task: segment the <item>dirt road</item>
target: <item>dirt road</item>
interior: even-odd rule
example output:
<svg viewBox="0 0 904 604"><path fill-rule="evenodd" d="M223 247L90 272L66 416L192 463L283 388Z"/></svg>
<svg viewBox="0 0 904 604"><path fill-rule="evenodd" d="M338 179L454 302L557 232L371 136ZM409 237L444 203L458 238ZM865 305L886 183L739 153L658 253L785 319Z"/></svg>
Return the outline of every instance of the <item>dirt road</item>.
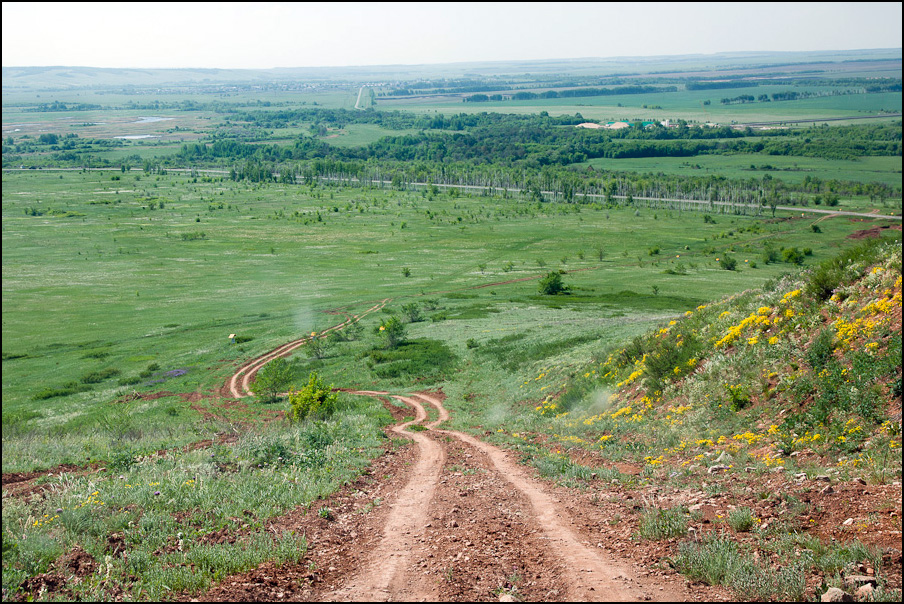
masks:
<svg viewBox="0 0 904 604"><path fill-rule="evenodd" d="M415 416L390 427L390 433L411 440L411 444L379 458L370 472L348 488L325 501L272 522L272 531L294 530L306 533L312 543L303 562L278 568L268 565L225 580L199 600L433 601L496 601L509 598L551 601L677 601L694 599L684 580L672 572L652 573L627 559L617 559L602 547L608 524L603 509L592 507L569 491L537 479L534 471L517 464L510 454L469 435L439 427L450 417L437 392L393 397L408 406ZM400 407L389 404L387 393L357 392L382 399L400 417ZM328 508L329 520L317 513ZM432 422L426 406L435 410Z"/></svg>

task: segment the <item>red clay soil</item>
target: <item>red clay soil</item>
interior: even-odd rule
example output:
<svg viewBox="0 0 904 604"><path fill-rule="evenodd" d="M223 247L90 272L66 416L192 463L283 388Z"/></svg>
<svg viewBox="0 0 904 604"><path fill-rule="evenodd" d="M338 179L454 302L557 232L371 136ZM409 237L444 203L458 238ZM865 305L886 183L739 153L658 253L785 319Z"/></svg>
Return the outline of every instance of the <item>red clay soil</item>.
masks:
<svg viewBox="0 0 904 604"><path fill-rule="evenodd" d="M873 227L869 229L865 229L857 231L847 236L847 238L857 240L869 238L879 238L883 230L893 229L894 230L902 230L902 225L898 224L894 225L886 225Z"/></svg>

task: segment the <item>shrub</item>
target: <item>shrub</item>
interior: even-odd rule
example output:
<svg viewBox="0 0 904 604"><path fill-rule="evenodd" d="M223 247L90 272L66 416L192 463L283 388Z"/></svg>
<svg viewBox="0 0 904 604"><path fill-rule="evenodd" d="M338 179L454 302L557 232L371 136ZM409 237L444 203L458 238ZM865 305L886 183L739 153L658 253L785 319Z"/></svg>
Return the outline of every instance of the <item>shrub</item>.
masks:
<svg viewBox="0 0 904 604"><path fill-rule="evenodd" d="M688 515L685 510L678 508L671 509L655 509L644 512L640 520L638 532L640 536L649 539L663 539L683 536L687 533Z"/></svg>
<svg viewBox="0 0 904 604"><path fill-rule="evenodd" d="M332 386L327 386L321 379L316 372L310 372L308 384L298 391L292 391L289 395L290 408L288 414L289 421L298 422L312 416L328 416L335 410L339 394L332 392Z"/></svg>
<svg viewBox="0 0 904 604"><path fill-rule="evenodd" d="M776 262L779 260L779 253L772 246L767 244L764 248L762 253L761 258L764 264L768 264Z"/></svg>
<svg viewBox="0 0 904 604"><path fill-rule="evenodd" d="M278 397L280 392L286 389L291 381L294 373L290 364L285 358L280 357L271 361L258 371L255 379L254 386L255 394L264 402L274 402Z"/></svg>
<svg viewBox="0 0 904 604"><path fill-rule="evenodd" d="M794 246L790 248L787 248L782 251L782 258L784 262L797 265L802 265L805 258L805 253Z"/></svg>
<svg viewBox="0 0 904 604"><path fill-rule="evenodd" d="M312 336L307 345L307 352L310 357L317 359L322 359L326 357L332 347L334 340L327 336Z"/></svg>
<svg viewBox="0 0 904 604"><path fill-rule="evenodd" d="M376 328L376 332L383 342L385 348L391 349L396 347L405 340L406 334L406 328L402 321L397 316L393 315L386 319L381 320L381 324Z"/></svg>
<svg viewBox="0 0 904 604"><path fill-rule="evenodd" d="M555 295L566 292L567 288L564 284L562 278L562 273L559 271L551 271L539 281L539 292L544 295Z"/></svg>
<svg viewBox="0 0 904 604"><path fill-rule="evenodd" d="M737 545L729 539L719 536L708 538L699 542L685 542L680 544L678 556L674 560L676 568L683 574L693 580L700 580L712 585L718 585L724 582L739 563L740 555Z"/></svg>
<svg viewBox="0 0 904 604"><path fill-rule="evenodd" d="M834 350L834 334L832 329L825 328L816 335L807 352L807 359L812 368L818 372L824 368L829 358L831 358Z"/></svg>
<svg viewBox="0 0 904 604"><path fill-rule="evenodd" d="M113 368L109 368L104 370L91 372L85 375L81 378L81 382L85 384L92 384L99 383L120 374L120 370Z"/></svg>
<svg viewBox="0 0 904 604"><path fill-rule="evenodd" d="M746 532L753 528L756 522L756 520L751 509L747 507L741 507L730 511L728 515L727 522L732 529L738 532Z"/></svg>
<svg viewBox="0 0 904 604"><path fill-rule="evenodd" d="M737 266L737 261L733 258L726 255L720 259L720 265L723 269L727 270L732 271L736 270Z"/></svg>
<svg viewBox="0 0 904 604"><path fill-rule="evenodd" d="M404 312L407 317L409 322L413 323L423 321L423 315L421 309L417 303L413 302L406 304L402 307L402 311Z"/></svg>

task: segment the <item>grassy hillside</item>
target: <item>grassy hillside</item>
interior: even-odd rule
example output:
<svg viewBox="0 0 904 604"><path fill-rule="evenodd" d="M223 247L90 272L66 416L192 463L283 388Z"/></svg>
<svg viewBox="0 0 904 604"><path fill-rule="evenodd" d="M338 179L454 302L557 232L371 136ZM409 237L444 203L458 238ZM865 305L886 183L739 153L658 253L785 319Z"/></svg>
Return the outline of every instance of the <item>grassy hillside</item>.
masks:
<svg viewBox="0 0 904 604"><path fill-rule="evenodd" d="M892 554L901 534L901 249L899 236L889 240L869 240L805 272L769 282L765 286L697 307L599 358L533 404L480 418L480 430L517 450L547 477L592 491L603 500L643 500L623 523L641 548L654 549L651 559L670 564L692 579L726 586L740 599L797 599L821 595L826 584L853 589L844 579L870 567L879 578L875 599L900 599L900 558ZM547 380L544 372L523 383Z"/></svg>

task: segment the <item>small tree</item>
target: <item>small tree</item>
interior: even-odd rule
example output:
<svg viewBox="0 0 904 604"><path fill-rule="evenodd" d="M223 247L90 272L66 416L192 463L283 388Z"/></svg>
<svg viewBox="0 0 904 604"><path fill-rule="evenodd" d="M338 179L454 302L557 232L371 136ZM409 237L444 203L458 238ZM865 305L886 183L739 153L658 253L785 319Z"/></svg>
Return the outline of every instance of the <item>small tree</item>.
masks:
<svg viewBox="0 0 904 604"><path fill-rule="evenodd" d="M332 386L327 386L316 372L310 372L308 384L300 390L290 392L289 396L290 408L287 415L291 422L300 422L311 416L319 415L323 416L330 415L335 409L338 398L338 394L332 391Z"/></svg>
<svg viewBox="0 0 904 604"><path fill-rule="evenodd" d="M382 340L385 348L395 348L405 340L406 330L404 323L396 316L392 315L387 319L383 319L377 328L376 332Z"/></svg>
<svg viewBox="0 0 904 604"><path fill-rule="evenodd" d="M804 263L805 256L804 252L795 247L787 248L782 251L782 259L786 262L791 264L800 265Z"/></svg>
<svg viewBox="0 0 904 604"><path fill-rule="evenodd" d="M556 295L564 292L568 289L563 283L561 271L551 271L539 281L539 292L544 295Z"/></svg>
<svg viewBox="0 0 904 604"><path fill-rule="evenodd" d="M722 258L719 261L721 267L726 270L733 271L737 268L737 260L727 255Z"/></svg>
<svg viewBox="0 0 904 604"><path fill-rule="evenodd" d="M273 402L279 397L279 393L287 389L293 377L294 373L290 363L285 358L279 357L269 362L257 372L254 383L254 390L256 395L260 398L262 402L268 403Z"/></svg>
<svg viewBox="0 0 904 604"><path fill-rule="evenodd" d="M402 310L408 318L409 322L412 323L423 321L423 315L420 306L414 302L406 304L402 307Z"/></svg>
<svg viewBox="0 0 904 604"><path fill-rule="evenodd" d="M313 335L312 333L311 339L308 343L307 347L307 351L310 356L317 359L322 359L326 357L333 343L329 340L327 335Z"/></svg>

